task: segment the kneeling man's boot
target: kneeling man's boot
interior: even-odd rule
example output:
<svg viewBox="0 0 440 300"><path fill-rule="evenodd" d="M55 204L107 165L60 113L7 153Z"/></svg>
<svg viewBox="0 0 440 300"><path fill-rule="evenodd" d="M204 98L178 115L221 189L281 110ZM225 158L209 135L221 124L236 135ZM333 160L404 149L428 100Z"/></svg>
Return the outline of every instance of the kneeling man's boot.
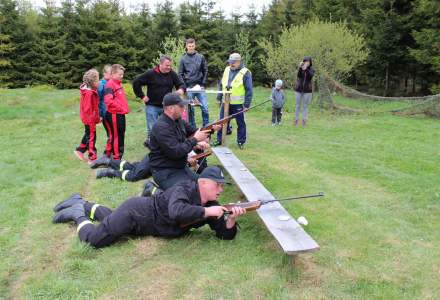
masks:
<svg viewBox="0 0 440 300"><path fill-rule="evenodd" d="M110 158L104 155L99 158L95 160L90 162L90 168L95 169L101 167L109 167L111 160Z"/></svg>
<svg viewBox="0 0 440 300"><path fill-rule="evenodd" d="M107 169L100 169L96 171L96 179L99 179L105 177L109 178L113 178L115 177L120 178L122 177L122 173L120 171L114 170L110 168L105 168Z"/></svg>
<svg viewBox="0 0 440 300"><path fill-rule="evenodd" d="M75 204L79 203L83 205L85 202L80 195L81 194L75 193L70 196L70 197L65 200L64 200L59 203L53 208L54 212L57 212L69 207L73 206Z"/></svg>
<svg viewBox="0 0 440 300"><path fill-rule="evenodd" d="M82 217L86 217L85 216L84 204L78 203L57 212L54 216L52 221L54 222L52 223L63 223L71 221L75 221Z"/></svg>

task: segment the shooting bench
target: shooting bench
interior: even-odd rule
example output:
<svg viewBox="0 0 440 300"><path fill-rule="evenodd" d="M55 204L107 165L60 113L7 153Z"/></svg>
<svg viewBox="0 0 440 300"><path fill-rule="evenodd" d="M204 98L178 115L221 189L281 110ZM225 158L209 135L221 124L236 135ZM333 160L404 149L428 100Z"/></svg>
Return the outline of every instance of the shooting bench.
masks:
<svg viewBox="0 0 440 300"><path fill-rule="evenodd" d="M277 241L285 253L289 255L296 255L300 253L315 251L319 249L319 245L312 239L296 221L284 208L278 201L264 206L256 210L259 216L269 231ZM213 152L227 171L248 201L253 201L261 199L276 199L258 180L232 152L232 151L225 147L214 147Z"/></svg>

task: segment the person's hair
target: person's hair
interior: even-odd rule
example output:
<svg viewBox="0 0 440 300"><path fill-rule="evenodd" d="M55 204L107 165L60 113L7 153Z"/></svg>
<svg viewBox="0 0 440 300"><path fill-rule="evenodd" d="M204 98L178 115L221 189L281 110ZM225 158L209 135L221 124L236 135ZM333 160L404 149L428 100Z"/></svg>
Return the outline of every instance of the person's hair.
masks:
<svg viewBox="0 0 440 300"><path fill-rule="evenodd" d="M106 66L105 64L102 70L103 74L108 72L112 72L111 71L112 66L110 64L106 64Z"/></svg>
<svg viewBox="0 0 440 300"><path fill-rule="evenodd" d="M83 84L84 82L87 86L92 87L93 83L99 81L99 72L95 69L94 68L85 72L83 76Z"/></svg>
<svg viewBox="0 0 440 300"><path fill-rule="evenodd" d="M185 43L188 44L190 44L195 43L195 39L193 38L190 38L186 39Z"/></svg>
<svg viewBox="0 0 440 300"><path fill-rule="evenodd" d="M122 65L118 64L113 64L111 67L111 74L113 74L119 71L120 70L125 71L125 69Z"/></svg>
<svg viewBox="0 0 440 300"><path fill-rule="evenodd" d="M172 61L172 58L170 56L166 55L162 55L160 58L160 64L161 64L167 60L170 61Z"/></svg>

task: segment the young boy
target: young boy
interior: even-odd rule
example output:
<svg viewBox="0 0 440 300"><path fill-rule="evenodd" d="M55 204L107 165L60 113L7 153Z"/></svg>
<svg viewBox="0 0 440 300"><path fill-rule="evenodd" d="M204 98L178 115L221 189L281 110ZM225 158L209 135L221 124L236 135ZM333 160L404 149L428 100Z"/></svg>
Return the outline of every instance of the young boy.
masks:
<svg viewBox="0 0 440 300"><path fill-rule="evenodd" d="M111 65L111 79L106 83L104 91L104 100L107 110L105 116L105 120L108 124L110 133L106 148L107 152L106 153L107 156L113 155L113 159L118 160L122 159L124 151L124 141L126 124L125 115L129 113L128 105L125 93L122 84L122 80L125 69L122 65L118 64Z"/></svg>
<svg viewBox="0 0 440 300"><path fill-rule="evenodd" d="M91 162L97 158L95 145L96 141L96 126L100 121L98 106L99 98L96 90L99 82L99 72L95 69L91 69L86 72L83 77L83 83L80 87L80 117L85 127L85 132L80 144L73 153L81 160L86 161L88 160L83 156L87 150L89 159Z"/></svg>
<svg viewBox="0 0 440 300"><path fill-rule="evenodd" d="M111 143L109 141L110 137L110 124L106 121L105 117L106 111L106 106L104 100L104 92L106 83L110 80L111 76L111 65L106 64L103 68L103 78L100 80L97 92L98 92L99 98L99 115L106 133L107 137L107 146ZM104 155L108 156L111 151L111 149L107 147L104 152Z"/></svg>
<svg viewBox="0 0 440 300"><path fill-rule="evenodd" d="M271 97L272 101L272 126L279 125L281 124L282 110L283 107L285 102L285 97L282 88L283 83L282 80L278 79L275 83L275 87L273 88Z"/></svg>

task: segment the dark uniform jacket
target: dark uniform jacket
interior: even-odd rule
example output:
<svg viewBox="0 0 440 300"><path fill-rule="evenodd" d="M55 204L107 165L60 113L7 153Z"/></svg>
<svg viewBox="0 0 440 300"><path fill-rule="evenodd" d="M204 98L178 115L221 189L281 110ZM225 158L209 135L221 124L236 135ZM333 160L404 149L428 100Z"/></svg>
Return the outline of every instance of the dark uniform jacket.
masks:
<svg viewBox="0 0 440 300"><path fill-rule="evenodd" d="M183 235L192 228L197 228L208 224L211 229L215 231L218 238L225 239L232 239L235 237L237 230L236 226L229 229L226 228L226 221L222 218L204 218L204 208L201 203L199 188L196 182L192 181L183 181L161 193L157 194L150 198L146 198L147 208L150 213L146 214L153 220L142 220L150 223L145 225L151 228L147 230L153 235L165 237L177 237ZM211 201L207 203L206 207L220 205L215 201Z"/></svg>
<svg viewBox="0 0 440 300"><path fill-rule="evenodd" d="M150 138L150 150L149 157L152 170L157 170L169 168L184 169L187 163L187 155L197 143L197 140L193 137L189 138L197 129L193 127L183 120L179 119L175 121L170 118L166 114L162 114L158 119L155 125L153 126Z"/></svg>

